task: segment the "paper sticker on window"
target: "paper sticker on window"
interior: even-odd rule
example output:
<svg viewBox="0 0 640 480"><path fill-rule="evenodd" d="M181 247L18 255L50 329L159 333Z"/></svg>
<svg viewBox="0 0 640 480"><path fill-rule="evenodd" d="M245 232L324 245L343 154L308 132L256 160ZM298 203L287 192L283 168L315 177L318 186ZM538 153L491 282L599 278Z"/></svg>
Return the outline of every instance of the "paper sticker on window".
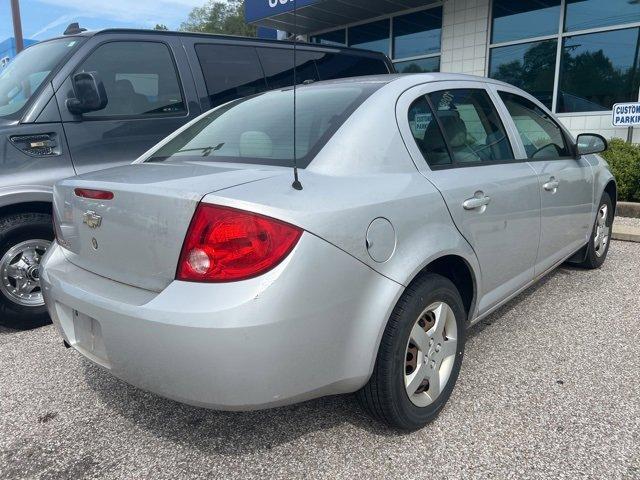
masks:
<svg viewBox="0 0 640 480"><path fill-rule="evenodd" d="M432 115L429 113L425 113L421 114L415 114L415 121L413 130L414 136L423 136L428 126L432 119Z"/></svg>

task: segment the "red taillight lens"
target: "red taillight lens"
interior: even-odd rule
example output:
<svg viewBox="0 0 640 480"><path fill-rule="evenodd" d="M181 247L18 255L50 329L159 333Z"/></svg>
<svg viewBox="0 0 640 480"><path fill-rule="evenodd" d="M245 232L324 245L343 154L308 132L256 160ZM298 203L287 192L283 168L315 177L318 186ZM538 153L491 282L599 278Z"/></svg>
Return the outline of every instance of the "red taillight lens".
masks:
<svg viewBox="0 0 640 480"><path fill-rule="evenodd" d="M302 229L272 218L232 208L200 203L192 220L183 245L176 276L178 280L206 282L221 282L243 280L263 274L277 265L291 252L302 234Z"/></svg>
<svg viewBox="0 0 640 480"><path fill-rule="evenodd" d="M80 188L75 188L74 192L76 196L86 198L100 200L110 200L114 198L113 192L101 190L88 189Z"/></svg>

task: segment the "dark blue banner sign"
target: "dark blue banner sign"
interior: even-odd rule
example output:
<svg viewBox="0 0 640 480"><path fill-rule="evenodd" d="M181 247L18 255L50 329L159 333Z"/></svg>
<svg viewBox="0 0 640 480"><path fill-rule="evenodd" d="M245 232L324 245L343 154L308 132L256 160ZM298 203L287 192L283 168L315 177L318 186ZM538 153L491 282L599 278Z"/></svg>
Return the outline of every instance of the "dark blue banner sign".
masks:
<svg viewBox="0 0 640 480"><path fill-rule="evenodd" d="M286 12L292 12L296 6L299 8L311 5L318 3L323 0L245 0L245 18L247 22L252 22Z"/></svg>

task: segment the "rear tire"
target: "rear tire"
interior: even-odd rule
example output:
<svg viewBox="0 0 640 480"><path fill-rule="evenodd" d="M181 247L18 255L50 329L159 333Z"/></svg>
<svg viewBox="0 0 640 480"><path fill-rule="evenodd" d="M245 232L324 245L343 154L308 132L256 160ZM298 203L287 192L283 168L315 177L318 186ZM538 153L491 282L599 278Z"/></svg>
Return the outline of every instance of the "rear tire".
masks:
<svg viewBox="0 0 640 480"><path fill-rule="evenodd" d="M601 267L605 261L607 256L610 244L612 227L614 218L614 214L612 202L608 193L604 192L598 206L596 218L586 251L584 259L575 265L583 268L594 269Z"/></svg>
<svg viewBox="0 0 640 480"><path fill-rule="evenodd" d="M459 292L451 281L437 274L426 274L415 281L404 292L393 311L383 334L372 376L369 381L357 394L358 400L372 416L390 426L406 430L417 430L436 418L450 396L459 373L463 357L466 329L466 315Z"/></svg>
<svg viewBox="0 0 640 480"><path fill-rule="evenodd" d="M0 320L4 326L25 329L38 327L51 322L41 297L38 266L42 255L53 239L53 232L51 215L44 213L16 213L0 218L0 284ZM21 282L26 279L24 294L16 290L16 279Z"/></svg>

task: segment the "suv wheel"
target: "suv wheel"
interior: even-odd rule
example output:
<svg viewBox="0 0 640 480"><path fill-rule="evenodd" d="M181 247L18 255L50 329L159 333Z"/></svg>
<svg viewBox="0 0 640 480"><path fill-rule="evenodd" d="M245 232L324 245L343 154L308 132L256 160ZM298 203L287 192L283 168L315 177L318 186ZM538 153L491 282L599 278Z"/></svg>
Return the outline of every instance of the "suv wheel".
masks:
<svg viewBox="0 0 640 480"><path fill-rule="evenodd" d="M49 323L49 319L44 302L40 285L39 272L40 261L51 243L53 236L51 216L43 213L19 213L6 216L0 219L0 317L6 326L24 328L31 328Z"/></svg>
<svg viewBox="0 0 640 480"><path fill-rule="evenodd" d="M358 392L358 398L365 408L376 418L392 426L407 430L414 430L422 427L435 418L450 397L462 363L466 329L465 312L459 292L451 281L439 275L427 274L409 286L398 302L389 320L382 339L372 376L366 386Z"/></svg>

